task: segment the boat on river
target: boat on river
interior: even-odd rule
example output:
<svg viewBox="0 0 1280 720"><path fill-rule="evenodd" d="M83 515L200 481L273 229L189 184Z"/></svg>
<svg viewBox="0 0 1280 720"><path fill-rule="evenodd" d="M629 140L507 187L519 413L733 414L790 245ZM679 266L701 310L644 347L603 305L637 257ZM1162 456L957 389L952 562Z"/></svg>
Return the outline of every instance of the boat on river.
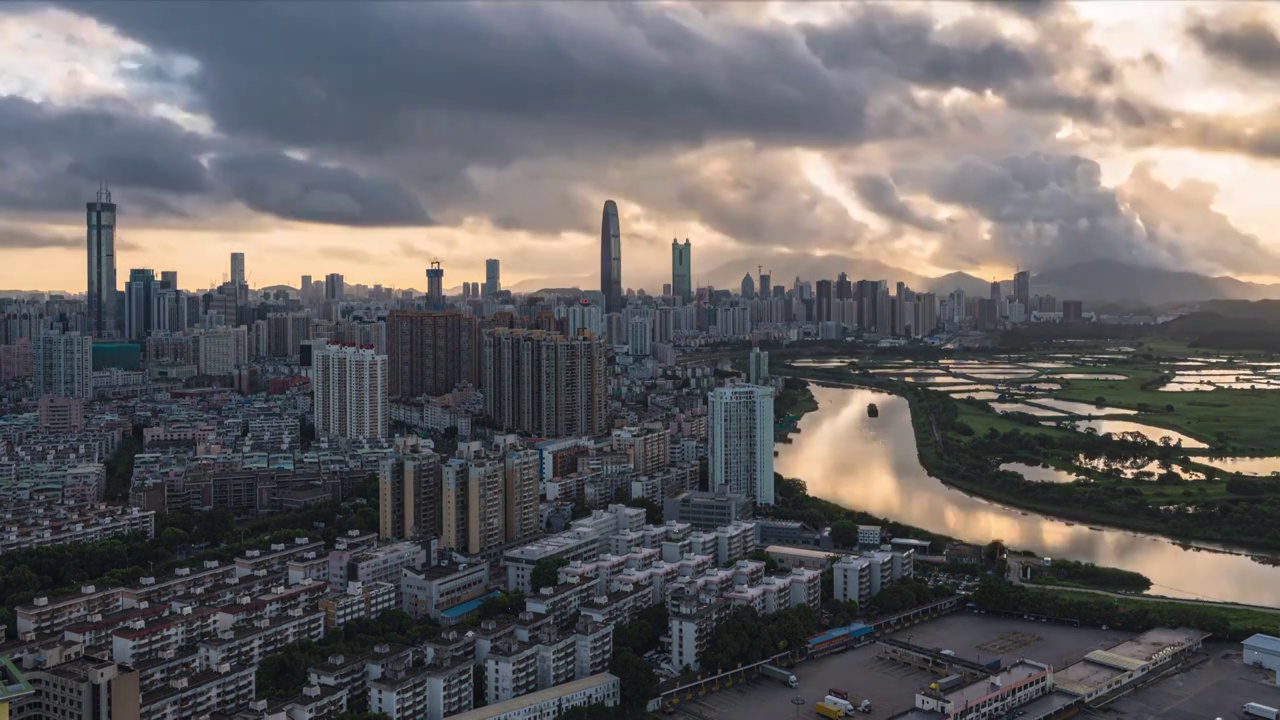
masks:
<svg viewBox="0 0 1280 720"><path fill-rule="evenodd" d="M877 418L879 415L879 411L877 406L874 402L867 405L867 412L869 417L873 418Z"/></svg>

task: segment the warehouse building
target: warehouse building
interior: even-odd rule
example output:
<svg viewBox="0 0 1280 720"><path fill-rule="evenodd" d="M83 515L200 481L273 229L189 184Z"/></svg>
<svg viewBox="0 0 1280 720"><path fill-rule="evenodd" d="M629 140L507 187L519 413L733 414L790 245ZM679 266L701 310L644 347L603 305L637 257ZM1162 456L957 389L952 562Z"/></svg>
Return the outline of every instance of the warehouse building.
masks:
<svg viewBox="0 0 1280 720"><path fill-rule="evenodd" d="M1269 669L1280 674L1280 638L1261 634L1256 634L1243 641L1243 660L1246 665Z"/></svg>

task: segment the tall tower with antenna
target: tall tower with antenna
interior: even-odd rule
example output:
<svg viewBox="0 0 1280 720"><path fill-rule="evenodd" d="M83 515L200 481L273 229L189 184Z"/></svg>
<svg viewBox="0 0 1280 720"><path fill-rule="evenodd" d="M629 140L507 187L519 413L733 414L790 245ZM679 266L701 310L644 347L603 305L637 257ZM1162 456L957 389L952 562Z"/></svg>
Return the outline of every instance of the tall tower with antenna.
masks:
<svg viewBox="0 0 1280 720"><path fill-rule="evenodd" d="M104 338L116 337L117 332L117 300L116 261L114 249L117 207L112 201L110 190L104 180L100 185L94 201L87 203L87 296L88 328L93 337Z"/></svg>

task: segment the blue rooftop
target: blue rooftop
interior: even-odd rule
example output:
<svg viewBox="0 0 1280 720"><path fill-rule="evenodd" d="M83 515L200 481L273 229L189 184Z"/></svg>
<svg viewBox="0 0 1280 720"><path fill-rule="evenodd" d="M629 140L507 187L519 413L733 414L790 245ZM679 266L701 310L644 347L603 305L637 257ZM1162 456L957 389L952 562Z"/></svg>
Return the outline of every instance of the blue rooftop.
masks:
<svg viewBox="0 0 1280 720"><path fill-rule="evenodd" d="M871 632L872 628L868 626L860 624L853 624L853 625L832 629L811 637L807 640L810 646L819 644L850 635L856 637L862 636Z"/></svg>
<svg viewBox="0 0 1280 720"><path fill-rule="evenodd" d="M1249 649L1259 650L1280 656L1280 638L1275 637L1262 634L1256 634L1244 640L1242 644Z"/></svg>
<svg viewBox="0 0 1280 720"><path fill-rule="evenodd" d="M442 611L441 614L443 618L451 619L457 619L477 610L486 599L500 595L501 591L495 591L470 601L465 602Z"/></svg>

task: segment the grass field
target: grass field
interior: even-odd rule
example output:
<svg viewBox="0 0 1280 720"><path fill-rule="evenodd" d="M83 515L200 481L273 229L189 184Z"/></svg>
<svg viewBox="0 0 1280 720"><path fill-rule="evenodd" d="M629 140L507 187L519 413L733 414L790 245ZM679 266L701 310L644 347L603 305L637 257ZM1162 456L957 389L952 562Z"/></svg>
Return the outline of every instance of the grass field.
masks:
<svg viewBox="0 0 1280 720"><path fill-rule="evenodd" d="M1117 365L1115 372L1131 376L1126 380L1060 380L1063 389L1050 393L1053 397L1092 403L1103 397L1105 405L1143 410L1135 420L1182 432L1210 444L1215 450L1225 452L1280 452L1280 390L1243 390L1221 389L1205 392L1162 392L1157 389L1143 389L1142 384L1157 377L1161 374L1153 368L1138 369Z"/></svg>

